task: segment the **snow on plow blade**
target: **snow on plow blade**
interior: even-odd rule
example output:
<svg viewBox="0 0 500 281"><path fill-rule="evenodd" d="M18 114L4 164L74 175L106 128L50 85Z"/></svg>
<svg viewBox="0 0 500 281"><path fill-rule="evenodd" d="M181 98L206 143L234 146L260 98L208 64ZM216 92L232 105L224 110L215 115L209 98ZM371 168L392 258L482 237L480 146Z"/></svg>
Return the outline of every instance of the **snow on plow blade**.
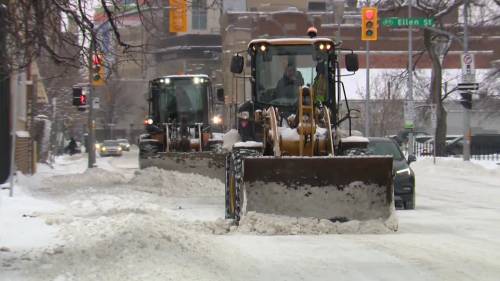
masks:
<svg viewBox="0 0 500 281"><path fill-rule="evenodd" d="M243 213L254 211L260 213L300 217L310 217L342 221L355 220L388 219L392 213L393 199L392 157L343 157L313 157L309 158L289 157L265 157L245 158L243 165L243 180L244 190Z"/></svg>
<svg viewBox="0 0 500 281"><path fill-rule="evenodd" d="M140 158L140 168L143 169L149 167L157 167L167 170L180 171L178 172L199 174L205 176L218 179L224 182L225 178L225 162L226 154L222 153L216 153L206 151L208 152L193 152L189 153L183 152L164 152L152 157L144 158Z"/></svg>

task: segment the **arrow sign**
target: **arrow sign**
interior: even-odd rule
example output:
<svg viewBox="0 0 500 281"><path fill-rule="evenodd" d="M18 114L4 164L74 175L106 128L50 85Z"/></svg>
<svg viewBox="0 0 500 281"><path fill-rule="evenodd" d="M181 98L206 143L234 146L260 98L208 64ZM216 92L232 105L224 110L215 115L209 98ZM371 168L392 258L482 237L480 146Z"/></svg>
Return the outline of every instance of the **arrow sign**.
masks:
<svg viewBox="0 0 500 281"><path fill-rule="evenodd" d="M467 91L471 91L478 90L479 88L479 83L459 83L458 86L458 90Z"/></svg>

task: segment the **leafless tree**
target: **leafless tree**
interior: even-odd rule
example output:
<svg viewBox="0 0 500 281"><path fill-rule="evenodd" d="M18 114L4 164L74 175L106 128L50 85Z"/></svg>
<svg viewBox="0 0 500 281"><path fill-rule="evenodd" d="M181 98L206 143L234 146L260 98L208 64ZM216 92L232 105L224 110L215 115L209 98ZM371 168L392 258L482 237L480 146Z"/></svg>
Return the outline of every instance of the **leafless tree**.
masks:
<svg viewBox="0 0 500 281"><path fill-rule="evenodd" d="M399 77L399 73L392 71L388 71L377 75L370 81L370 88L372 93L371 110L371 130L370 135L377 136L384 136L397 133L401 128L403 124L402 107L403 90L405 86L405 80ZM359 124L364 124L364 119L366 115L356 121ZM364 92L362 92L358 89L357 94L362 98L364 98Z"/></svg>

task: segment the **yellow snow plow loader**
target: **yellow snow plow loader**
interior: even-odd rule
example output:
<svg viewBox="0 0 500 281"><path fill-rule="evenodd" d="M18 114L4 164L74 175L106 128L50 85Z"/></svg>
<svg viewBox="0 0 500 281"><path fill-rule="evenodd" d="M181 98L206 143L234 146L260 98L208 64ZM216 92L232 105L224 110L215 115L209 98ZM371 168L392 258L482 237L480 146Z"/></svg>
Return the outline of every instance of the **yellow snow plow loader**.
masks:
<svg viewBox="0 0 500 281"><path fill-rule="evenodd" d="M238 131L242 142L236 143L226 161L226 217L239 221L240 217L251 211L259 213L325 219L336 221L388 219L393 211L392 157L371 156L367 150L368 138L351 135L351 113L338 71L340 54L331 38L310 38L262 39L250 41L248 48L251 73L252 99L238 108ZM345 55L346 71L355 72L358 68L358 57L351 51ZM243 71L244 57L236 53L231 60L231 72L238 74Z"/></svg>
<svg viewBox="0 0 500 281"><path fill-rule="evenodd" d="M217 113L216 105L224 100L223 93L215 95L211 85L211 81L207 75L171 75L158 78L150 81L149 90L149 114L144 122L146 131L139 140L139 163L141 168L155 167L188 173L194 173L219 179L224 182L225 174L224 170L226 154L222 153L222 117Z"/></svg>

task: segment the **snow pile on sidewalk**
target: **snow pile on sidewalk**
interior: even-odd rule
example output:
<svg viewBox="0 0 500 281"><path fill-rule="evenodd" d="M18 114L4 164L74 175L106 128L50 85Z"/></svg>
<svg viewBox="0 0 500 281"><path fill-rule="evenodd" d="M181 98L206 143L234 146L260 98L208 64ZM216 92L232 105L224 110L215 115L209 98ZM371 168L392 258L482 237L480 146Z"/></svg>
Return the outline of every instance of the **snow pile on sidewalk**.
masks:
<svg viewBox="0 0 500 281"><path fill-rule="evenodd" d="M42 187L47 188L65 188L72 187L74 188L88 186L106 186L113 185L122 184L126 183L126 178L122 174L115 172L111 172L103 169L97 168L87 169L84 173L75 174L59 175L51 177L45 178L42 182Z"/></svg>
<svg viewBox="0 0 500 281"><path fill-rule="evenodd" d="M445 173L458 176L462 176L466 177L470 175L478 176L491 177L496 177L500 178L500 166L487 165L484 163L481 164L467 161L457 158L443 158L439 157L441 158L436 158L436 163L434 166L432 158L425 158L414 163L410 166L415 169L423 173L438 174ZM486 169L486 166L491 167Z"/></svg>
<svg viewBox="0 0 500 281"><path fill-rule="evenodd" d="M136 171L134 177L130 180L129 184L134 185L134 189L142 191L155 193L164 196L188 197L217 196L224 196L224 185L218 180L194 174L187 175L176 171L169 171L157 168L158 167L150 167L146 169Z"/></svg>
<svg viewBox="0 0 500 281"><path fill-rule="evenodd" d="M396 231L398 226L397 219L394 215L385 221L381 220L357 221L356 220L345 222L332 222L326 219L306 218L299 218L265 214L261 214L253 212L250 212L242 217L237 232L245 233L252 233L268 235L283 235L316 234L344 234L367 233L377 234L382 233L388 233Z"/></svg>
<svg viewBox="0 0 500 281"><path fill-rule="evenodd" d="M219 264L213 264L212 258L219 256L214 252L214 246L211 238L203 232L184 227L177 222L170 220L160 213L154 212L150 213L132 212L116 213L110 212L100 214L96 213L92 216L85 214L84 206L75 206L71 216L60 212L58 217L47 218L47 224L56 225L61 229L60 235L65 241L64 246L54 246L37 255L31 257L32 261L26 261L32 266L22 266L29 272L23 272L30 276L43 276L42 280L147 280L222 280L217 272L224 272Z"/></svg>

